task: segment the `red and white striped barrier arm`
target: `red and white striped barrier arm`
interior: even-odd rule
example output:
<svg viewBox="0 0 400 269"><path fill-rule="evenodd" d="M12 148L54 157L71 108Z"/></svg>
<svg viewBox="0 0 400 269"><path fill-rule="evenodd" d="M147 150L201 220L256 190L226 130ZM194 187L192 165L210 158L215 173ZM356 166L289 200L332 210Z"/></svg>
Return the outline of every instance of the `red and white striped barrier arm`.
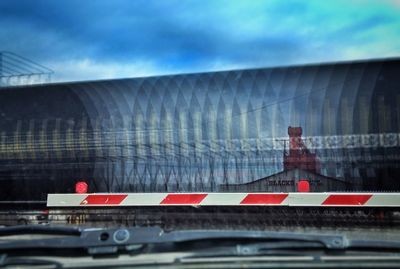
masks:
<svg viewBox="0 0 400 269"><path fill-rule="evenodd" d="M371 207L400 207L400 193L96 193L92 194L48 194L47 207L97 207L146 206L313 206L317 207L344 206Z"/></svg>

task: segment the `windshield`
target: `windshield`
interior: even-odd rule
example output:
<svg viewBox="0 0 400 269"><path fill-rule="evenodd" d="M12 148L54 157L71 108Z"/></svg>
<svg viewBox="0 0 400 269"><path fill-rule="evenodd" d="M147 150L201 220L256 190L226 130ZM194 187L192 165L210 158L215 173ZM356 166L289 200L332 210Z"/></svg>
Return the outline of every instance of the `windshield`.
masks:
<svg viewBox="0 0 400 269"><path fill-rule="evenodd" d="M26 236L31 233L54 233L53 226L61 226L80 238L93 236L106 243L110 238L119 244L144 245L149 254L159 248L146 246L160 242L151 237L130 238L132 234L162 233L212 229L213 233L193 234L182 241L215 240L219 255L231 242L220 241L225 235L217 232L235 231L296 232L297 236L277 236L273 234L228 234L241 246L256 237L269 238L268 242L251 242L251 254L264 255L265 249L290 245L294 239L298 248L357 248L374 245L351 240L373 239L397 241L400 215L400 66L398 32L400 5L395 1L338 2L302 1L279 2L211 1L201 2L110 1L61 3L43 0L38 2L1 1L0 10L0 223L0 236ZM181 243L177 234L171 233L160 243ZM309 232L339 237L311 237L307 240L298 236ZM0 268L2 246L7 256L9 250L25 244L0 245ZM79 246L92 252L105 251L75 242ZM114 229L100 234L92 232L105 228ZM91 234L79 229L94 227ZM382 248L398 248L394 242ZM238 255L238 248L227 252ZM149 231L131 229L150 227ZM17 224L27 227L13 230ZM43 228L29 228L39 223ZM187 251L186 246L173 251Z"/></svg>

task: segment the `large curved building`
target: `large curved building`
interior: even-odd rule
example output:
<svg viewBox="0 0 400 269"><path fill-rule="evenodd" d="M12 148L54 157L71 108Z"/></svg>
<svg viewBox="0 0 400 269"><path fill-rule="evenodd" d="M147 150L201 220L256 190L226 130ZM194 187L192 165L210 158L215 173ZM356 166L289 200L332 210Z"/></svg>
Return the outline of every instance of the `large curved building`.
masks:
<svg viewBox="0 0 400 269"><path fill-rule="evenodd" d="M217 191L220 185L245 184L282 172L286 167L283 160L291 149L288 133L288 126L301 127L302 145L307 149L299 153L316 155L318 169L312 169L314 174L346 184L348 190L361 191L400 190L400 59L379 59L364 61L307 65L126 79L52 84L0 89L0 200L45 199L47 192L73 192L74 182L84 179L89 183L89 190L93 192ZM335 191L335 184L329 184L329 188L324 188L320 191Z"/></svg>

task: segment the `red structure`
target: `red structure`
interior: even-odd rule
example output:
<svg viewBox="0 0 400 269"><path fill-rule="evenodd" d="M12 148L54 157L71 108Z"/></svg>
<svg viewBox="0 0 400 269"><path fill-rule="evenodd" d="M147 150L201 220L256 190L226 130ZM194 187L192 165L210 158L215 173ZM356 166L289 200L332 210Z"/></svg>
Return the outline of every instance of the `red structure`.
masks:
<svg viewBox="0 0 400 269"><path fill-rule="evenodd" d="M320 165L315 153L311 153L307 148L304 143L301 137L302 133L302 127L294 127L288 126L289 144L289 151L284 150L284 170L289 170L297 168L317 174L321 173L320 172Z"/></svg>

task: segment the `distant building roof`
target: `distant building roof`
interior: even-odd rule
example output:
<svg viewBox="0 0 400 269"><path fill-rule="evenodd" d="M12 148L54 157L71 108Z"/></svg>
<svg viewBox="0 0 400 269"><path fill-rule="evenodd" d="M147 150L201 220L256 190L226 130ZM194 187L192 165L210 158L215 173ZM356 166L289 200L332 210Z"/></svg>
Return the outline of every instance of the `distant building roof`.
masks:
<svg viewBox="0 0 400 269"><path fill-rule="evenodd" d="M297 191L297 184L299 180L305 179L310 182L310 191L344 191L351 188L351 183L331 177L326 176L297 168L289 170L286 170L273 175L250 182L241 184L227 184L219 186L219 191L226 191L247 192L251 191L258 192L292 192Z"/></svg>

